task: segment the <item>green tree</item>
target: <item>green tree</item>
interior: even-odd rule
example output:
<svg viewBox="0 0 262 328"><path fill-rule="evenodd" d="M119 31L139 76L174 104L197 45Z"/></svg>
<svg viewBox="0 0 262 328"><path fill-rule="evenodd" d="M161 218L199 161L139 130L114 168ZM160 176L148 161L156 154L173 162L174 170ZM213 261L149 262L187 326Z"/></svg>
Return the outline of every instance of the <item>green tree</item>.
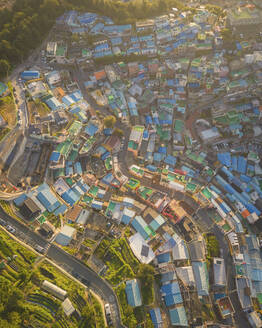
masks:
<svg viewBox="0 0 262 328"><path fill-rule="evenodd" d="M151 319L150 318L149 314L147 312L145 324L145 328L154 328L154 326Z"/></svg>
<svg viewBox="0 0 262 328"><path fill-rule="evenodd" d="M143 282L141 288L142 295L144 304L149 304L153 303L154 299L154 285L153 287L154 281L154 269L151 265L141 264L139 268L138 274L138 278Z"/></svg>
<svg viewBox="0 0 262 328"><path fill-rule="evenodd" d="M116 122L116 120L115 116L111 115L107 116L104 119L104 124L106 128L113 128Z"/></svg>
<svg viewBox="0 0 262 328"><path fill-rule="evenodd" d="M113 135L120 137L121 137L125 134L124 133L122 129L115 128L113 132Z"/></svg>
<svg viewBox="0 0 262 328"><path fill-rule="evenodd" d="M0 76L3 77L7 77L9 73L11 67L8 61L3 59L1 59L0 62Z"/></svg>

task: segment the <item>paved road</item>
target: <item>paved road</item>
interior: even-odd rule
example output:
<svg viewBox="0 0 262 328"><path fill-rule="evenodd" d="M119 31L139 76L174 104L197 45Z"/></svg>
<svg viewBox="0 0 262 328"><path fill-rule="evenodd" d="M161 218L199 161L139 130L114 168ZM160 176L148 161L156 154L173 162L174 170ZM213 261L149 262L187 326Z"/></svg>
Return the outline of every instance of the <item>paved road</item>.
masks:
<svg viewBox="0 0 262 328"><path fill-rule="evenodd" d="M75 258L58 247L52 244L51 244L38 234L34 232L22 223L11 217L0 208L0 218L4 220L9 224L13 226L16 230L15 236L19 239L22 239L22 241L31 245L33 244L38 245L44 248L48 248L47 257L51 259L55 263L60 266L66 271L72 274L72 272L77 272L79 276L83 277L88 281L88 285L93 291L101 296L106 303L110 303L113 316L113 320L115 321L115 326L121 328L120 314L116 296L113 291L109 284L99 277L96 273L86 266L81 263Z"/></svg>
<svg viewBox="0 0 262 328"><path fill-rule="evenodd" d="M206 207L199 210L197 212L198 221L196 222L201 225L203 231L214 233L216 237L219 242L221 253L221 257L224 259L225 263L227 279L227 288L229 295L231 301L235 311L234 317L235 321L235 326L238 328L251 328L247 319L241 307L236 290L235 277L235 271L232 257L230 253L229 247L224 235L217 225L212 221L208 215Z"/></svg>

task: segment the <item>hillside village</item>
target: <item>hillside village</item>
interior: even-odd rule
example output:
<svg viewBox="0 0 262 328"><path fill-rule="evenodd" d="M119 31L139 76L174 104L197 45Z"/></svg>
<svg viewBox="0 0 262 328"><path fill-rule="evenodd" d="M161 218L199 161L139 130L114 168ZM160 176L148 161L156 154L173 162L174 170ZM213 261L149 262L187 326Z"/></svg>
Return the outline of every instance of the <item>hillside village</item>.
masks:
<svg viewBox="0 0 262 328"><path fill-rule="evenodd" d="M68 12L58 19L49 40L41 50L36 62L21 71L13 89L0 83L0 95L3 99L12 95L17 112L17 127L12 131L6 131L1 144L1 160L0 191L11 196L9 201L0 200L2 207L41 236L87 265L110 284L118 299L122 324L127 327L236 327L261 327L262 291L261 225L262 211L262 130L261 126L262 112L261 84L262 80L262 34L254 32L262 27L262 13L253 3L222 10L207 4L181 13L175 8L165 15L133 24L117 25L109 18L92 13ZM115 322L115 313L112 307L107 317L109 325ZM0 115L0 129L6 128L9 123ZM10 148L10 132L15 141ZM78 280L78 272L70 272ZM15 100L22 97L22 105ZM83 284L90 284L87 276Z"/></svg>

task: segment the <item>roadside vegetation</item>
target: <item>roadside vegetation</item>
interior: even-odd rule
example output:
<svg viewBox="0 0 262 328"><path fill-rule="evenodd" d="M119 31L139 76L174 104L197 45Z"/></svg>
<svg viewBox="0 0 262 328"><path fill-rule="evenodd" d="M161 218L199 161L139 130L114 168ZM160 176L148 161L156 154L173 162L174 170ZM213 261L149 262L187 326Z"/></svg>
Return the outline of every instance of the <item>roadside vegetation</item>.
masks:
<svg viewBox="0 0 262 328"><path fill-rule="evenodd" d="M1 98L0 99L0 114L6 123L8 128L13 128L16 124L16 110L13 98L11 95Z"/></svg>
<svg viewBox="0 0 262 328"><path fill-rule="evenodd" d="M50 263L44 260L39 262L36 254L20 244L13 239L4 231L0 229L0 327L11 328L26 327L30 324L31 327L43 327L50 328L65 327L76 328L85 327L96 328L94 327L104 328L105 324L101 306L94 296L86 292L86 289L73 280L72 280ZM41 289L41 284L43 280L48 280L68 292L68 296L74 306L81 314L82 319L78 320L75 316L66 317L61 306L61 301Z"/></svg>
<svg viewBox="0 0 262 328"><path fill-rule="evenodd" d="M131 279L135 277L139 269L139 262L134 256L127 242L124 238L119 239L115 239L112 241L105 239L99 245L94 254L107 265L107 270L105 276L106 279L114 286L126 280Z"/></svg>

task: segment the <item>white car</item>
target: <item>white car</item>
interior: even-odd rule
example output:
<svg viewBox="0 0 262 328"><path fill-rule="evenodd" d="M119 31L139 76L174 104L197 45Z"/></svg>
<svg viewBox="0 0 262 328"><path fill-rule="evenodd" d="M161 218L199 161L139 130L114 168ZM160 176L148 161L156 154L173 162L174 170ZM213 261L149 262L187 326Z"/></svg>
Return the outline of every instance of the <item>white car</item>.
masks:
<svg viewBox="0 0 262 328"><path fill-rule="evenodd" d="M6 228L9 232L14 233L16 232L16 229L9 225L8 224Z"/></svg>
<svg viewBox="0 0 262 328"><path fill-rule="evenodd" d="M111 315L111 311L109 303L105 304L105 312L106 316L110 316Z"/></svg>

